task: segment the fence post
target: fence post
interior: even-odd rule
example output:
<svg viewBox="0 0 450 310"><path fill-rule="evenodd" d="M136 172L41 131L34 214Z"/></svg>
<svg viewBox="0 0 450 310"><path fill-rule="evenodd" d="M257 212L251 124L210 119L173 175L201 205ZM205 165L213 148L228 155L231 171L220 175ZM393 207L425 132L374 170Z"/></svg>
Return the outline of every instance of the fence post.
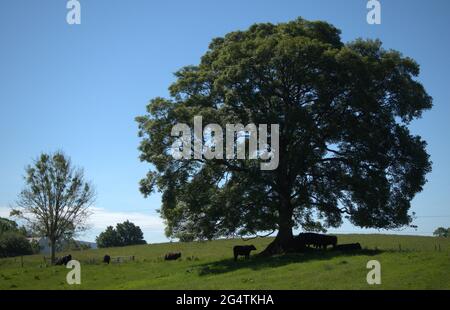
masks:
<svg viewBox="0 0 450 310"><path fill-rule="evenodd" d="M23 256L21 256L21 268L25 267L24 266L23 261Z"/></svg>

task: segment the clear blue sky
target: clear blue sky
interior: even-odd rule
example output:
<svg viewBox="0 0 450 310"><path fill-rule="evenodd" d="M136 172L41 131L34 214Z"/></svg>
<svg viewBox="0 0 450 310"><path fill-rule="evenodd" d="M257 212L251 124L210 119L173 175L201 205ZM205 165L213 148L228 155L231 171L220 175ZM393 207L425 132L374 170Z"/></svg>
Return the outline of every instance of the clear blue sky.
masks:
<svg viewBox="0 0 450 310"><path fill-rule="evenodd" d="M448 160L450 124L449 85L450 62L448 55L450 48L450 2L446 0L415 1L399 0L382 0L382 25L370 25L366 23L366 0L283 0L229 0L225 1L197 0L134 1L116 0L80 0L82 8L82 24L69 26L66 22L66 1L1 0L0 5L0 215L6 215L8 205L14 202L23 184L24 167L41 152L62 150L71 156L74 163L84 168L86 175L96 186L98 195L92 229L83 238L92 241L101 229L112 221L131 219L141 224L148 242L164 241L163 226L155 211L160 205L160 194L144 199L138 190L138 182L146 173L148 165L139 162L137 148L139 141L134 117L143 114L148 100L156 96L167 96L167 86L173 81L173 72L185 65L197 64L212 38L223 35L230 31L244 29L256 22L285 22L301 16L307 19L328 21L342 30L343 41L348 41L360 37L382 39L385 47L399 50L420 62L422 72L420 79L434 99L434 108L411 126L413 130L429 142L428 148L434 164L425 189L414 201L412 210L420 217L416 222L419 234L429 234L438 226L450 226L450 165ZM345 224L340 232L361 231ZM403 233L413 233L410 229Z"/></svg>

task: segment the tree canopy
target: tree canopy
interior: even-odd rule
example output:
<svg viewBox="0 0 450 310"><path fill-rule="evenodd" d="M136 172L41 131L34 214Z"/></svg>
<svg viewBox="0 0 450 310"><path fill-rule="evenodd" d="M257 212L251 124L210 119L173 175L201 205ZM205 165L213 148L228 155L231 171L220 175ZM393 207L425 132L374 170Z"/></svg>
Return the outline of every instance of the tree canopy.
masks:
<svg viewBox="0 0 450 310"><path fill-rule="evenodd" d="M108 226L105 231L101 233L96 239L97 245L100 248L113 247L126 246L133 245L146 244L146 242L143 238L143 233L140 227L127 220L126 222L116 224L116 228Z"/></svg>
<svg viewBox="0 0 450 310"><path fill-rule="evenodd" d="M83 170L73 166L70 159L60 151L52 154L43 153L30 165L26 169L25 186L19 196L16 207L11 211L11 215L25 221L32 232L36 235L42 237L48 237L52 253L52 262L55 262L56 243L64 239L69 239L77 233L87 229L86 220L89 214L89 207L94 203L95 193L93 187L89 182L85 181Z"/></svg>
<svg viewBox="0 0 450 310"><path fill-rule="evenodd" d="M450 228L438 227L433 233L434 236L441 237L449 237L450 235Z"/></svg>
<svg viewBox="0 0 450 310"><path fill-rule="evenodd" d="M292 229L318 230L340 226L346 217L355 226L367 228L397 228L411 224L413 218L409 212L412 199L422 189L431 166L424 139L409 132L408 125L432 107L432 99L418 80L419 64L395 50L383 49L381 41L360 39L343 44L338 29L324 21L311 22L300 18L292 22L277 24L266 23L253 25L248 30L231 32L223 37L213 39L198 65L184 67L176 73L176 81L169 87L170 98L153 98L148 105L146 114L136 118L139 126L141 160L152 164L151 169L140 184L140 191L147 196L157 189L163 192L161 215L166 220L166 235L192 234L201 240L232 235L246 235L279 230L274 243L286 250L292 237ZM171 136L171 128L178 123L192 124L195 115L202 115L204 124L215 123L225 128L226 124L279 124L279 166L272 171L260 170L261 159L189 159L175 160L170 149L177 138Z"/></svg>

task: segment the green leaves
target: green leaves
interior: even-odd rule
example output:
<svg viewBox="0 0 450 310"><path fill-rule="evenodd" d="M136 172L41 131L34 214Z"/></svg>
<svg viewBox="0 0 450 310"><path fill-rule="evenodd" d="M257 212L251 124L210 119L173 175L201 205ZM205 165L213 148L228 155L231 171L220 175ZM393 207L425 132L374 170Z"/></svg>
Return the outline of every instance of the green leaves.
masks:
<svg viewBox="0 0 450 310"><path fill-rule="evenodd" d="M85 222L89 214L89 207L93 204L95 197L95 192L91 184L85 181L83 171L74 167L68 157L61 152L57 152L50 154L41 154L34 162L34 163L26 168L25 186L19 196L16 206L11 215L23 220L36 235L43 237L48 237L52 243L53 249L58 240L71 236L85 229Z"/></svg>
<svg viewBox="0 0 450 310"><path fill-rule="evenodd" d="M25 255L29 255L33 253L33 251L30 243L25 236L19 233L15 232L8 232L0 235L0 258L7 257L11 257Z"/></svg>
<svg viewBox="0 0 450 310"><path fill-rule="evenodd" d="M146 243L143 237L142 231L139 226L134 225L134 224L127 220L126 222L116 224L116 229L110 226L96 238L96 242L99 248L103 248L144 244Z"/></svg>
<svg viewBox="0 0 450 310"><path fill-rule="evenodd" d="M433 235L439 237L449 237L450 233L450 228L438 227L440 228L438 228L434 231Z"/></svg>
<svg viewBox="0 0 450 310"><path fill-rule="evenodd" d="M198 65L186 67L176 73L176 81L170 87L171 99L154 98L148 106L146 115L138 117L141 160L151 164L151 171L139 185L145 196L157 189L164 193L161 213L167 224L167 235L207 238L237 234L243 235L283 228L289 230L296 226L317 230L340 226L345 215L356 225L363 227L390 228L409 225L413 219L408 215L411 200L422 189L431 166L425 143L420 137L411 135L406 126L432 106L432 100L418 80L419 64L396 51L383 49L380 40L359 40L345 44L340 39L340 31L326 22L314 22L298 19L291 22L275 25L270 23L253 25L246 31L231 32L224 37L214 39ZM228 123L280 124L280 161L278 169L271 171L259 171L257 160L174 160L170 154L173 137L169 136L173 125L179 123L191 124L195 115L202 115L204 124L215 123L224 127Z"/></svg>

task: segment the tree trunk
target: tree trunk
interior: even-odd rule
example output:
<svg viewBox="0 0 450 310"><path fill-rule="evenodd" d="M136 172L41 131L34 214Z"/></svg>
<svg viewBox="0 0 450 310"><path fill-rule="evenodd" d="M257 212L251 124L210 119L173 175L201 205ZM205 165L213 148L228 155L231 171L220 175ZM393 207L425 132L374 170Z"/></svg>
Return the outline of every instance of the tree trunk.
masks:
<svg viewBox="0 0 450 310"><path fill-rule="evenodd" d="M50 241L51 253L51 262L53 266L56 262L56 241L52 240Z"/></svg>
<svg viewBox="0 0 450 310"><path fill-rule="evenodd" d="M278 232L276 237L274 241L267 246L268 247L259 254L262 256L268 256L285 253L299 251L295 245L292 229L293 225L292 216L293 215L291 206L289 200L283 200L280 206L279 215Z"/></svg>

